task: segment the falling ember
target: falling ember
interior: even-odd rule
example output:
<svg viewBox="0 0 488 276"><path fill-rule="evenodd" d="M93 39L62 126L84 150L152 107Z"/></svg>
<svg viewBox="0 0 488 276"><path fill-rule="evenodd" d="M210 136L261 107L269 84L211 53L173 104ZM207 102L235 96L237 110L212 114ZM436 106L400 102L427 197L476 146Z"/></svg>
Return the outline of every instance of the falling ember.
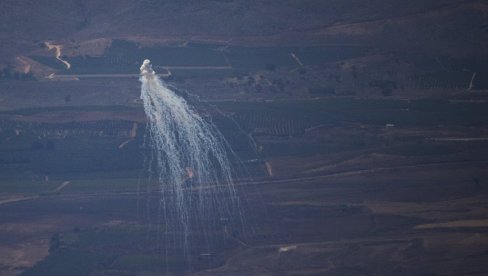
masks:
<svg viewBox="0 0 488 276"><path fill-rule="evenodd" d="M147 129L150 154L154 169L150 169L160 184L161 199L160 204L161 215L164 219L166 231L173 233L183 233L185 246L188 242L187 237L195 230L207 231L219 223L223 217L228 218L238 214L236 196L228 154L231 150L224 138L214 125L203 118L182 98L173 91L157 76L152 68L150 61L145 59L140 69L141 96L148 121Z"/></svg>

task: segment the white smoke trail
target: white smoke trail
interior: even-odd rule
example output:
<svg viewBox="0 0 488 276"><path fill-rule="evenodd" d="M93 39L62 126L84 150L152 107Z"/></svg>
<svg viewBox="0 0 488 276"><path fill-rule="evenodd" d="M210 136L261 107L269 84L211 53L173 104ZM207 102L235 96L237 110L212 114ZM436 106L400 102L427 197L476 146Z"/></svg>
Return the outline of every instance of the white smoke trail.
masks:
<svg viewBox="0 0 488 276"><path fill-rule="evenodd" d="M223 218L227 219L233 215L239 215L229 158L228 153L230 149L224 138L212 123L208 122L194 111L184 99L173 92L153 71L149 60L145 60L141 68L141 96L148 121L148 132L150 145L156 168L156 172L161 188L162 195L160 205L161 215L164 219L164 229L168 232L180 233L184 235L185 246L188 246L188 237L197 226L199 231L211 231Z"/></svg>

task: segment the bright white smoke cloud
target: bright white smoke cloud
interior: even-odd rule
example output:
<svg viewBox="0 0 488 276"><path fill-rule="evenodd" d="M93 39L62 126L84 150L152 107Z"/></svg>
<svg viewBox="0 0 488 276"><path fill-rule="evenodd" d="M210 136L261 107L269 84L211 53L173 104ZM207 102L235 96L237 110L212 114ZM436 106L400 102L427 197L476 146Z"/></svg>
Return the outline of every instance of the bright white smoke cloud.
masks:
<svg viewBox="0 0 488 276"><path fill-rule="evenodd" d="M210 229L224 217L229 217L236 213L236 194L234 187L230 163L228 155L229 149L224 138L214 125L203 118L182 98L169 88L155 73L149 60L145 60L141 67L141 96L148 121L147 125L151 155L157 169L153 173L157 175L161 189L161 215L164 219L166 231L183 232L186 237L198 223L199 228L205 228Z"/></svg>

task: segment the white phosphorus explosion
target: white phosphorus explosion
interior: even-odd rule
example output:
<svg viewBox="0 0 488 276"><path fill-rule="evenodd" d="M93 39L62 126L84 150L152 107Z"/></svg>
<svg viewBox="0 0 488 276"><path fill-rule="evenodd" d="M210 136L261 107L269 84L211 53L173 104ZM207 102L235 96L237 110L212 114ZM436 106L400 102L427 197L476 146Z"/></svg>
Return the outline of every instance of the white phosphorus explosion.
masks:
<svg viewBox="0 0 488 276"><path fill-rule="evenodd" d="M164 232L169 233L179 233L184 236L185 249L188 245L188 237L195 231L210 232L223 220L227 220L232 216L240 215L236 194L233 183L232 174L228 155L231 151L227 143L221 134L212 123L208 122L194 111L184 99L176 94L157 76L152 68L150 61L146 59L141 67L141 96L148 121L147 126L147 132L152 159L155 164L153 174L158 178L161 188L160 211Z"/></svg>

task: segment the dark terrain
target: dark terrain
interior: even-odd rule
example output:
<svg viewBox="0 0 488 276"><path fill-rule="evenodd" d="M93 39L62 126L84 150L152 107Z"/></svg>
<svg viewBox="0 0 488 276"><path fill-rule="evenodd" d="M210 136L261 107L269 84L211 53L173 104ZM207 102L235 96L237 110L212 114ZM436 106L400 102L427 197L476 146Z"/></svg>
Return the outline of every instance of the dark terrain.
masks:
<svg viewBox="0 0 488 276"><path fill-rule="evenodd" d="M483 1L440 0L436 1L358 1L354 0L304 1L14 1L7 0L0 2L0 242L0 275L317 275L488 275L488 15L488 4ZM246 171L235 180L243 217L211 218L218 221L207 235L195 230L190 235L191 247L187 253L162 230L165 226L158 217L159 184L146 178L144 141L146 120L139 94L138 68L144 58L150 58L163 79L222 131L242 163L233 165ZM187 193L195 193L203 187L188 187Z"/></svg>

